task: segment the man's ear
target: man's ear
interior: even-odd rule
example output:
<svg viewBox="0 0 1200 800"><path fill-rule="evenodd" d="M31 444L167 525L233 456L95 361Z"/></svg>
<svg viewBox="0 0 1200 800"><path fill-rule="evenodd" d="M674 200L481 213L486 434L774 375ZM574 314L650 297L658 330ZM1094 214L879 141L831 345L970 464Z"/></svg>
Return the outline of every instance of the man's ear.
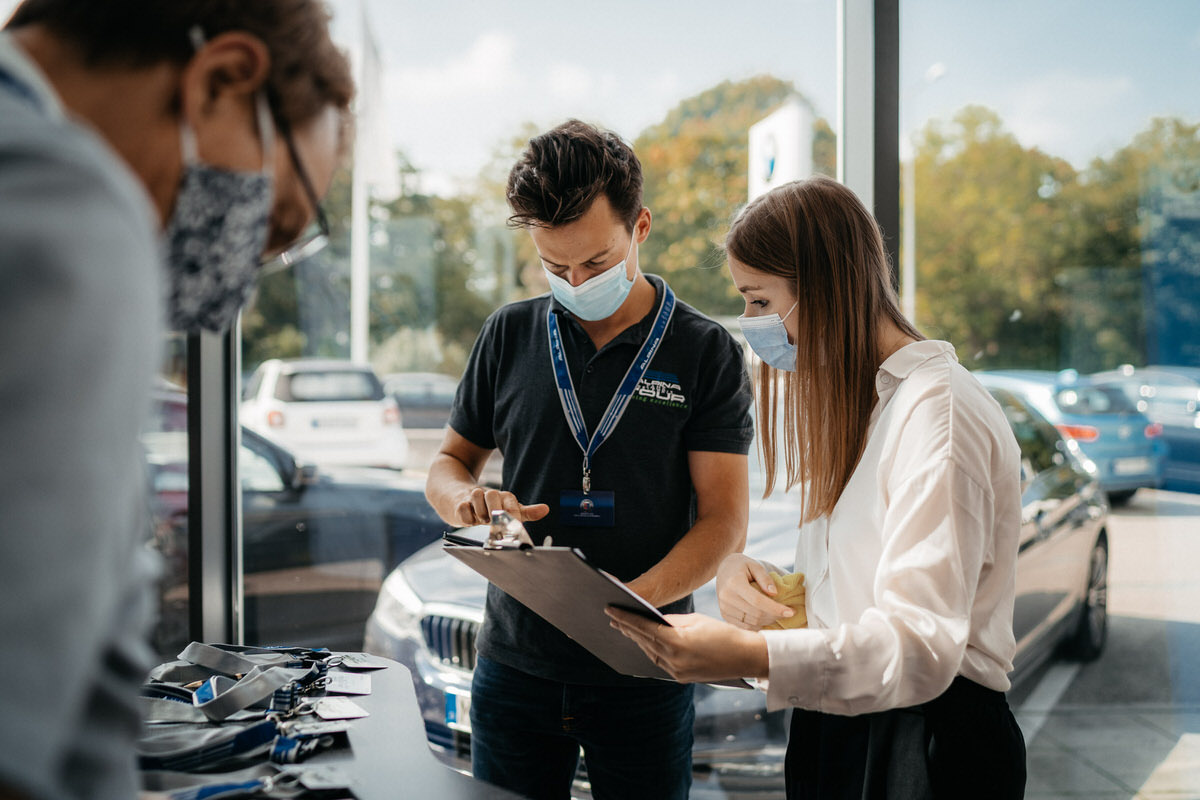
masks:
<svg viewBox="0 0 1200 800"><path fill-rule="evenodd" d="M246 32L232 31L221 34L206 42L184 68L181 78L181 111L194 127L199 127L213 116L229 113L231 106L244 107L245 102L265 85L270 69L270 54L261 39Z"/></svg>
<svg viewBox="0 0 1200 800"><path fill-rule="evenodd" d="M645 241L649 234L652 224L652 216L650 211L647 207L643 207L635 223L634 234L639 244Z"/></svg>

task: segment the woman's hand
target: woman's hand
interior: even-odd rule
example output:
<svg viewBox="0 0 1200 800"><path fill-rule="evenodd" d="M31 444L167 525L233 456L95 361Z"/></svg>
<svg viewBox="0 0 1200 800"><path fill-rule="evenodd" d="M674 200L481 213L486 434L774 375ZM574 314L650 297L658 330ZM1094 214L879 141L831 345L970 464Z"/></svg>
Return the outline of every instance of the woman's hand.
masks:
<svg viewBox="0 0 1200 800"><path fill-rule="evenodd" d="M772 600L767 596L777 594L777 588L760 562L739 552L726 557L719 566L716 577L717 595L722 616L731 624L746 630L758 630L782 617L792 617L795 612L786 606Z"/></svg>
<svg viewBox="0 0 1200 800"><path fill-rule="evenodd" d="M747 677L766 678L769 664L767 645L763 635L738 629L729 624L701 614L666 615L669 625L664 625L637 614L610 607L605 611L612 620L612 626L636 642L652 661L681 682L707 682Z"/></svg>

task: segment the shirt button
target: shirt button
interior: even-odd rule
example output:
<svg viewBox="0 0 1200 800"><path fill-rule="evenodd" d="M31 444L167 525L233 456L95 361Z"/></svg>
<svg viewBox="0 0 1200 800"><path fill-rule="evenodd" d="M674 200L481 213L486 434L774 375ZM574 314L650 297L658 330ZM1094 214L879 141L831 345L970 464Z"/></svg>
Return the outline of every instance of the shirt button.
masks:
<svg viewBox="0 0 1200 800"><path fill-rule="evenodd" d="M794 705L799 705L799 700L798 696L789 696L788 700L789 704Z"/></svg>
<svg viewBox="0 0 1200 800"><path fill-rule="evenodd" d="M880 381L883 385L888 386L892 385L893 380L891 376L886 374L880 377Z"/></svg>

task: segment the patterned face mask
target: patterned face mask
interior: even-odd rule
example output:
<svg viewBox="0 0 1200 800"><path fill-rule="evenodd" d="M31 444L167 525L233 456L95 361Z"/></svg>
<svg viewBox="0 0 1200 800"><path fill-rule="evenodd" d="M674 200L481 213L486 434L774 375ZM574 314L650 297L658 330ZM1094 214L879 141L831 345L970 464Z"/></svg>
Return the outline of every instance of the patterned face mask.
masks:
<svg viewBox="0 0 1200 800"><path fill-rule="evenodd" d="M240 308L249 300L269 232L269 219L273 198L273 160L274 128L265 96L260 92L256 100L258 124L264 158L262 172L243 172L215 167L199 162L194 131L184 119L181 126L184 171L174 210L164 235L169 284L168 321L172 328L192 333L205 329L219 333L230 328Z"/></svg>

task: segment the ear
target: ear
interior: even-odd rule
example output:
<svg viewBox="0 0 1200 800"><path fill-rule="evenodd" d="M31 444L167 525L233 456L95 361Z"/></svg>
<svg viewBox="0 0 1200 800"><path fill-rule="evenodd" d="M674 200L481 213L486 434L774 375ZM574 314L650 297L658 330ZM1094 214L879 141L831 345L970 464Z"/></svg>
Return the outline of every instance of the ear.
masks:
<svg viewBox="0 0 1200 800"><path fill-rule="evenodd" d="M214 116L229 113L232 107L241 107L265 84L270 68L270 56L264 41L243 31L233 31L220 34L204 44L182 71L181 112L196 128Z"/></svg>
<svg viewBox="0 0 1200 800"><path fill-rule="evenodd" d="M652 216L649 208L643 207L635 223L634 234L639 245L645 241L648 236L651 229L652 221Z"/></svg>

